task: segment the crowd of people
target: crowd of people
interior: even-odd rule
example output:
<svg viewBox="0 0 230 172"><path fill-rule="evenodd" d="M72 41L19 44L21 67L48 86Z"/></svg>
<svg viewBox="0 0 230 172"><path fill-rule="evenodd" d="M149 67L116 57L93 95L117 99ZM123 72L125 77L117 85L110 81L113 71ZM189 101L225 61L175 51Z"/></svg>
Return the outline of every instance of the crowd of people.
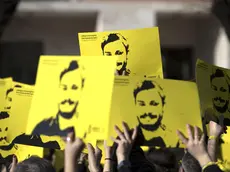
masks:
<svg viewBox="0 0 230 172"><path fill-rule="evenodd" d="M210 120L209 127L209 136L205 136L200 128L188 124L186 125L187 133L182 133L181 131L177 130L178 139L185 145L184 154L181 163L177 165L177 161L171 156L170 157L169 149L157 149L153 148L148 153L144 153L139 144L140 141L139 128L130 129L126 122L122 122L122 129L115 125L114 129L117 134L117 138L111 138L113 141L113 146L108 146L105 140L104 143L104 151L97 147L93 147L91 143L84 143L80 138L76 137L74 131L71 132L64 138L66 145L64 152L64 168L60 171L71 172L84 172L88 171L93 172L113 172L117 171L122 172L152 172L174 171L195 172L202 171L209 172L214 171L216 172L224 170L218 162L217 157L220 144L219 143L221 135L226 133L225 128ZM19 172L55 172L55 169L53 165L53 158L41 158L36 156L32 156L24 161L17 163L17 157L13 155L12 163L8 166L2 165L2 171ZM105 152L103 164L101 164L102 158L102 152ZM87 148L88 153L83 153L83 148Z"/></svg>

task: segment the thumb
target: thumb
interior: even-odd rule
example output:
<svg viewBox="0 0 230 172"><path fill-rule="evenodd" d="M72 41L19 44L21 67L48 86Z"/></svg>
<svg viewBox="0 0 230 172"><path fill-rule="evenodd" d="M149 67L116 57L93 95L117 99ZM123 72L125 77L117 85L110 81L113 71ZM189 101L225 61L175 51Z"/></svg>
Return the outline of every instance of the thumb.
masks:
<svg viewBox="0 0 230 172"><path fill-rule="evenodd" d="M16 168L17 162L17 158L14 154L11 165L10 172L14 172Z"/></svg>

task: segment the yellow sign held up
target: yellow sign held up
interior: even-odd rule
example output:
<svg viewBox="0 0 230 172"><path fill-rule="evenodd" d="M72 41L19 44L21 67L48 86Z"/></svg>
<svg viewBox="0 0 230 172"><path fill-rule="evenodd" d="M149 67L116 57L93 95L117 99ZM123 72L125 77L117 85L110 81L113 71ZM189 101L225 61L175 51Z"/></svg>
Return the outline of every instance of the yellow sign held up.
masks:
<svg viewBox="0 0 230 172"><path fill-rule="evenodd" d="M206 123L207 124L208 124L210 120L211 120L223 125L230 126L230 109L229 104L230 96L229 98L230 88L230 70L209 64L201 60L197 60L196 71L196 79L199 92L200 100L202 115L203 116Z"/></svg>
<svg viewBox="0 0 230 172"><path fill-rule="evenodd" d="M161 57L159 36L159 32L157 26L152 28L148 28L131 30L121 30L113 31L97 32L79 33L79 38L80 52L82 56L93 56L97 55L112 56L116 56L118 57L116 70L118 75L126 74L127 75L157 76L158 77L163 78L162 65Z"/></svg>
<svg viewBox="0 0 230 172"><path fill-rule="evenodd" d="M114 78L114 73L117 58L113 57L109 59L105 57L88 57L66 56L41 56L39 64L34 96L32 102L28 120L26 133L35 135L58 136L64 137L67 136L67 132L71 131L71 127L74 127L77 136L83 138L86 133L88 139L94 139L102 137L103 139L105 136L105 129L99 131L97 130L91 130L89 133L89 128L98 128L102 126L103 122L101 119L105 118L109 118L109 114L112 90Z"/></svg>
<svg viewBox="0 0 230 172"><path fill-rule="evenodd" d="M117 76L115 80L110 119L108 141L111 136L116 136L114 129L114 125L117 125L122 128L121 123L123 121L127 122L130 127L134 128L135 126L139 126L141 135L139 139L141 145L146 146L171 147L183 147L178 141L176 133L176 129L186 132L185 128L186 124L190 124L198 126L202 128L200 113L199 99L196 84L191 82L161 79L153 79L141 77L131 77Z"/></svg>

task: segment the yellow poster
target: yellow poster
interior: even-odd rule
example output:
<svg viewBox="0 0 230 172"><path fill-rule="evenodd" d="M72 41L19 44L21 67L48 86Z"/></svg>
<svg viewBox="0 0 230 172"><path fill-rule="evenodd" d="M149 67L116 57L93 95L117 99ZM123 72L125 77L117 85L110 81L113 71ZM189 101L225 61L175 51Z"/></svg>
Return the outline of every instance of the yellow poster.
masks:
<svg viewBox="0 0 230 172"><path fill-rule="evenodd" d="M92 136L103 137L104 139L105 134L105 130L101 127L104 122L108 122L112 91L114 78L114 73L116 65L116 58L112 57L109 59L105 57L88 57L66 56L41 56L39 64L35 89L35 93L32 102L29 114L26 133L34 135L59 136L63 137L67 136L67 132L71 131L71 127L74 126L77 137L83 137L87 131L87 133L89 138L95 138Z"/></svg>
<svg viewBox="0 0 230 172"><path fill-rule="evenodd" d="M16 155L18 162L20 162L30 157L31 156L38 156L42 158L43 156L43 148L30 146L26 145L16 144L11 143L13 144L11 144L7 146L0 146L0 162L9 161L7 162L12 161L13 155Z"/></svg>
<svg viewBox="0 0 230 172"><path fill-rule="evenodd" d="M114 129L114 125L118 125L122 128L122 121L127 122L130 127L133 128L138 125L139 129L140 135L139 141L142 146L174 147L184 147L179 142L176 132L177 129L186 134L186 124L190 124L202 127L200 112L199 100L197 88L195 83L175 80L152 79L141 77L130 77L118 76L115 80L112 102L110 121L109 125L110 131L108 138L111 136L116 136Z"/></svg>
<svg viewBox="0 0 230 172"><path fill-rule="evenodd" d="M26 129L27 121L31 104L32 98L34 93L34 89L33 87L27 88L15 88L12 94L13 99L10 114L9 127L7 135L7 141L10 142L11 142L18 136L25 133ZM17 125L20 124L22 125Z"/></svg>
<svg viewBox="0 0 230 172"><path fill-rule="evenodd" d="M159 32L157 27L152 27L154 28L149 28L130 30L111 31L99 32L79 33L80 52L82 56L93 56L97 55L112 56L118 56L117 65L117 74L120 75L124 74L129 75L136 75L157 76L163 78L162 65L161 57L159 36Z"/></svg>
<svg viewBox="0 0 230 172"><path fill-rule="evenodd" d="M218 67L207 63L201 60L197 60L196 71L196 79L199 92L200 100L202 115L204 117L206 124L211 120L223 125L230 126L230 111L229 104L230 96L229 98L230 88L230 70Z"/></svg>
<svg viewBox="0 0 230 172"><path fill-rule="evenodd" d="M0 112L7 111L9 110L9 107L6 105L9 104L11 100L11 96L9 95L11 91L12 83L12 81L13 83L12 78L7 78L3 79L0 79L0 95L2 95L0 99Z"/></svg>
<svg viewBox="0 0 230 172"><path fill-rule="evenodd" d="M10 142L17 143L28 145L51 148L60 149L64 149L64 142L59 137L54 139L54 138L50 139L50 137L41 136L35 135L37 136L33 136L25 135L27 122L29 114L29 112L32 100L34 93L34 87L26 85L28 86L21 88L14 88L14 90L12 94L13 99L10 113L10 117L8 121L7 142L12 143Z"/></svg>

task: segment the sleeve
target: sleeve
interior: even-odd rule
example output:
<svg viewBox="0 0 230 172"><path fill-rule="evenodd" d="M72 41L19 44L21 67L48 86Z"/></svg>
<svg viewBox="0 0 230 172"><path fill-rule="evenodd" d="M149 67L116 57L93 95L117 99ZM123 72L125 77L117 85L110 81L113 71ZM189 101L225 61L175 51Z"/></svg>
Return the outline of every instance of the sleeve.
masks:
<svg viewBox="0 0 230 172"><path fill-rule="evenodd" d="M210 164L202 168L204 169L201 171L206 172L224 172L217 166L219 165L217 165L213 163L214 164Z"/></svg>
<svg viewBox="0 0 230 172"><path fill-rule="evenodd" d="M131 165L130 162L126 161L122 161L119 165L118 163L117 170L118 168L118 172L131 172L131 167L130 169Z"/></svg>

